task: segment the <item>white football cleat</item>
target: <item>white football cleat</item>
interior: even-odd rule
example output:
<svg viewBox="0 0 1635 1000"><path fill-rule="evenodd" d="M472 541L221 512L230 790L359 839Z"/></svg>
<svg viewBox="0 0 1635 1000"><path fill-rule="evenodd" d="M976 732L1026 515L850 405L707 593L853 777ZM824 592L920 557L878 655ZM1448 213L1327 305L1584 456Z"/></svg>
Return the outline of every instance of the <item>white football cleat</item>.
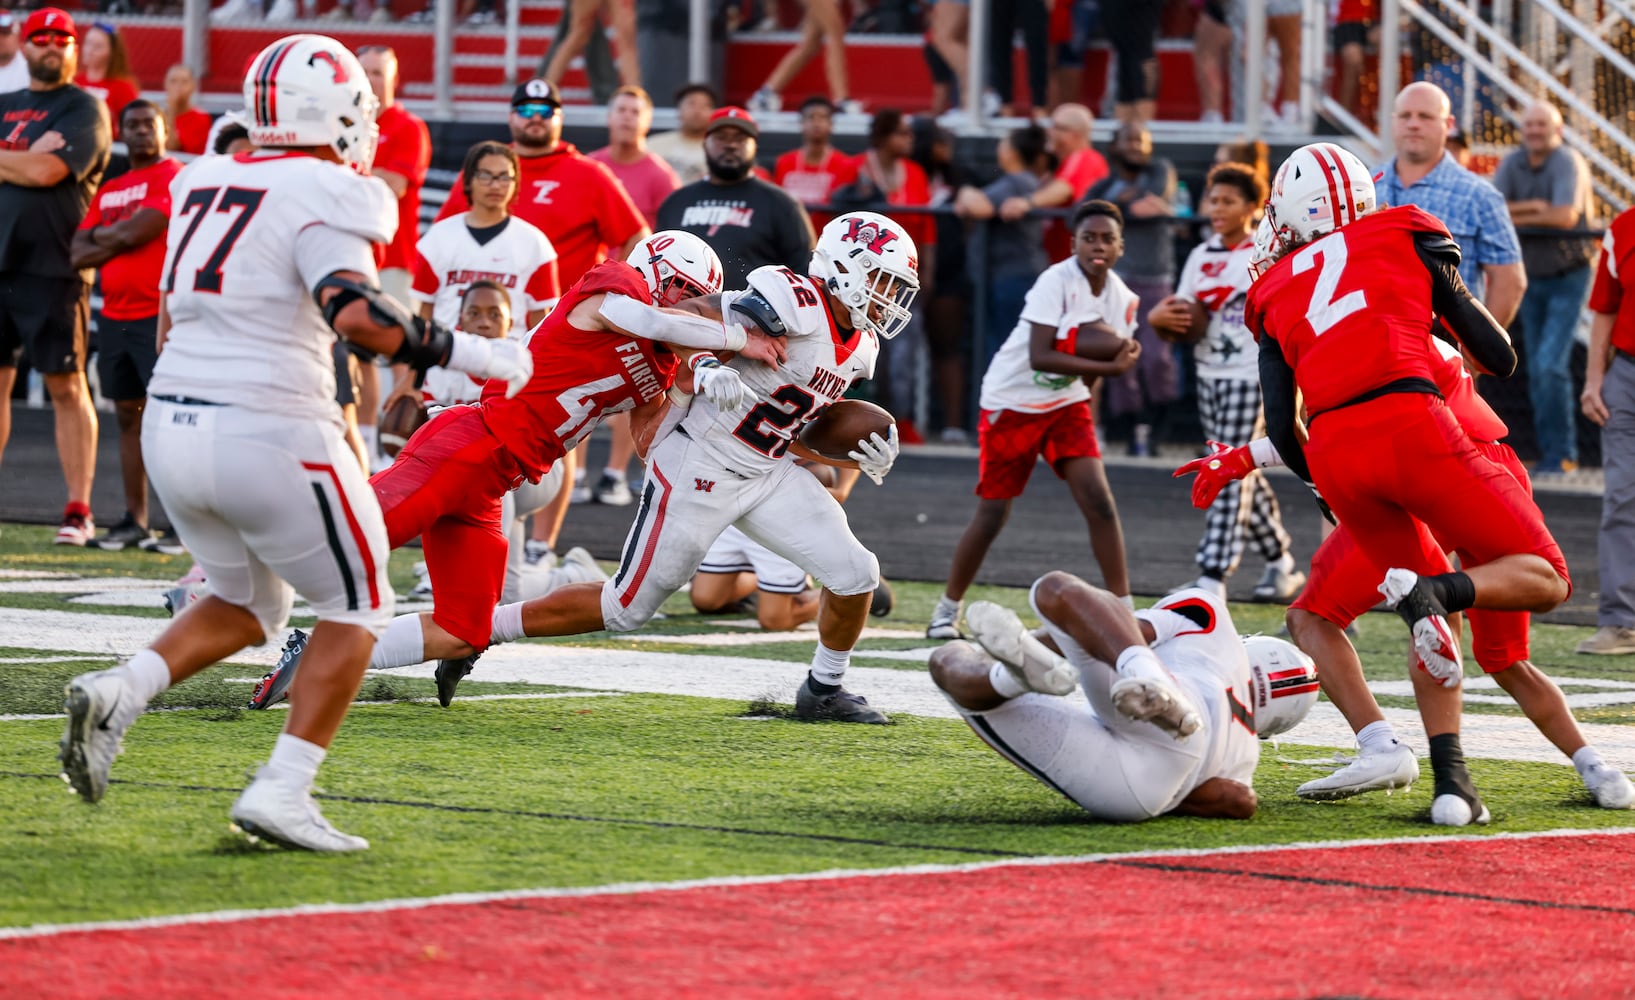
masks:
<svg viewBox="0 0 1635 1000"><path fill-rule="evenodd" d="M571 583L604 583L610 578L587 550L581 547L573 547L568 550L561 560L558 570L565 573Z"/></svg>
<svg viewBox="0 0 1635 1000"><path fill-rule="evenodd" d="M1601 764L1590 769L1580 777L1600 808L1622 810L1635 808L1635 787L1623 772L1609 765Z"/></svg>
<svg viewBox="0 0 1635 1000"><path fill-rule="evenodd" d="M1394 609L1410 628L1414 648L1424 669L1445 687L1451 689L1459 686L1463 677L1462 661L1457 641L1445 617L1445 612L1428 586L1424 584L1416 573L1405 569L1390 569L1378 588L1388 606Z"/></svg>
<svg viewBox="0 0 1635 1000"><path fill-rule="evenodd" d="M1418 759L1407 745L1397 743L1387 749L1372 753L1361 753L1347 765L1326 776L1306 782L1297 788L1297 797L1312 800L1337 800L1378 790L1407 789L1420 775Z"/></svg>
<svg viewBox="0 0 1635 1000"><path fill-rule="evenodd" d="M1123 677L1112 685L1110 695L1116 709L1131 721L1149 722L1179 740L1184 740L1201 727L1201 719L1197 711L1190 707L1175 687L1167 680L1145 676Z"/></svg>
<svg viewBox="0 0 1635 1000"><path fill-rule="evenodd" d="M290 848L326 852L349 852L369 849L369 843L366 839L337 831L322 815L308 788L275 774L269 766L263 766L232 807L230 815L234 828L254 839L259 838Z"/></svg>
<svg viewBox="0 0 1635 1000"><path fill-rule="evenodd" d="M70 681L64 690L68 723L60 743L59 758L62 764L62 777L88 803L97 803L105 793L112 761L122 752L122 737L146 706L121 676L112 669L83 674Z"/></svg>
<svg viewBox="0 0 1635 1000"><path fill-rule="evenodd" d="M978 643L1009 670L1015 678L1031 691L1058 696L1070 693L1078 684L1077 671L1062 657L1053 653L1028 631L1014 612L992 602L982 601L973 604L966 610L966 621Z"/></svg>
<svg viewBox="0 0 1635 1000"><path fill-rule="evenodd" d="M1491 817L1488 808L1478 800L1476 805L1480 812L1473 811L1471 804L1461 796L1454 794L1442 794L1434 799L1431 810L1431 820L1434 825L1457 827L1489 824Z"/></svg>

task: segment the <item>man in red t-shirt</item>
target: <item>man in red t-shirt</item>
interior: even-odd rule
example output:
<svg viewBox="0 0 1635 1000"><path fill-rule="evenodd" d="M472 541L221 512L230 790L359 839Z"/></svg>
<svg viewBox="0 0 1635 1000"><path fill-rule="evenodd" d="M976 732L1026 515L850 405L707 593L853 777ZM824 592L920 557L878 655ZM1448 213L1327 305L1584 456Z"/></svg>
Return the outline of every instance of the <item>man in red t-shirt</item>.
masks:
<svg viewBox="0 0 1635 1000"><path fill-rule="evenodd" d="M588 154L590 158L607 166L624 187L650 227L654 224L659 207L667 196L680 186L680 180L667 162L647 148L647 136L652 125L653 105L649 94L639 86L624 86L617 90L608 106L609 145Z"/></svg>
<svg viewBox="0 0 1635 1000"><path fill-rule="evenodd" d="M776 160L773 181L808 208L828 203L834 191L854 181L857 175L857 160L834 147L831 142L835 105L824 96L812 96L800 107L802 147L785 153ZM813 228L819 231L834 217L828 213L810 212Z"/></svg>
<svg viewBox="0 0 1635 1000"><path fill-rule="evenodd" d="M147 479L141 451L140 431L148 384L157 358L157 322L160 309L159 286L166 250L165 238L171 209L170 183L181 168L180 162L164 154L166 132L163 114L154 103L139 98L123 108L121 131L129 151L131 170L101 185L71 243L71 262L76 268L100 268L103 298L97 333L98 367L102 395L114 401L120 433L120 453L127 512L121 521L89 545L119 551L150 537L148 526Z"/></svg>
<svg viewBox="0 0 1635 1000"><path fill-rule="evenodd" d="M399 222L395 238L385 248L379 264L382 289L400 301L409 302L419 229L420 193L430 164L431 146L427 124L394 100L398 77L398 60L394 50L386 45L366 45L357 54L380 105L376 120L380 133L371 173L384 181L397 197ZM378 450L376 423L380 400L379 375L371 363L359 366L357 393L359 431L372 462Z"/></svg>
<svg viewBox="0 0 1635 1000"><path fill-rule="evenodd" d="M1005 221L1013 223L1035 209L1076 205L1084 199L1091 186L1109 174L1109 168L1104 158L1090 146L1094 116L1083 104L1070 103L1059 105L1052 113L1049 128L1049 149L1060 161L1055 176L1026 197L1010 197L999 206L999 216ZM1070 234L1061 222L1054 219L1046 228L1044 237L1048 258L1053 261L1064 259L1071 250Z"/></svg>
<svg viewBox="0 0 1635 1000"><path fill-rule="evenodd" d="M204 154L212 124L211 114L193 106L192 102L196 92L196 78L190 67L183 63L171 65L166 74L164 82L166 101L164 116L166 128L166 150L199 155Z"/></svg>

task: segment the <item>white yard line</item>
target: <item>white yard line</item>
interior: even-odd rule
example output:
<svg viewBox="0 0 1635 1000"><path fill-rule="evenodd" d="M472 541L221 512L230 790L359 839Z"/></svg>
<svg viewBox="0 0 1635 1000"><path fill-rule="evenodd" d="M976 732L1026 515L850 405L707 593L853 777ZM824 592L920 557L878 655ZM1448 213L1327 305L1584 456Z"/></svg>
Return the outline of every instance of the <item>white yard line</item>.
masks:
<svg viewBox="0 0 1635 1000"><path fill-rule="evenodd" d="M567 692L497 694L462 697L460 701L522 701L614 697L624 697L624 692L598 691L573 691ZM60 714L0 714L0 722L63 720L68 716ZM354 702L352 707L393 705L407 703L434 703L438 700L433 697L423 698ZM155 708L148 711L161 712L195 711L194 708ZM287 710L290 704L286 701L270 707L269 711Z"/></svg>
<svg viewBox="0 0 1635 1000"><path fill-rule="evenodd" d="M1159 858L1193 858L1323 850L1345 850L1396 845L1451 844L1585 837L1632 837L1634 832L1602 829L1388 838L1193 849L1180 848L1070 856L1047 856L949 864L935 864L753 876L729 876L669 882L635 882L583 887L527 889L341 904L329 903L249 910L226 910L124 920L0 928L0 940L31 938L102 931L154 930L179 926L220 924L285 917L376 913L455 905L477 905L528 900L632 895L705 889L971 873L1014 868L1046 868Z"/></svg>

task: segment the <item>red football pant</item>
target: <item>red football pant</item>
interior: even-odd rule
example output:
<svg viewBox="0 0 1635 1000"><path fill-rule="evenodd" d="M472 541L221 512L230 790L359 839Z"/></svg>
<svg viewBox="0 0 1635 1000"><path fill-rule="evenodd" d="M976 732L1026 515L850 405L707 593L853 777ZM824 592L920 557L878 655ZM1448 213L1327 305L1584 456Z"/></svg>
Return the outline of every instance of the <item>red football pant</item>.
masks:
<svg viewBox="0 0 1635 1000"><path fill-rule="evenodd" d="M390 546L396 549L418 535L434 590L434 623L479 651L489 644L493 611L503 592L508 548L502 521L502 496L522 481L521 467L488 430L477 408L461 406L444 411L414 434L393 465L370 478L385 516Z"/></svg>

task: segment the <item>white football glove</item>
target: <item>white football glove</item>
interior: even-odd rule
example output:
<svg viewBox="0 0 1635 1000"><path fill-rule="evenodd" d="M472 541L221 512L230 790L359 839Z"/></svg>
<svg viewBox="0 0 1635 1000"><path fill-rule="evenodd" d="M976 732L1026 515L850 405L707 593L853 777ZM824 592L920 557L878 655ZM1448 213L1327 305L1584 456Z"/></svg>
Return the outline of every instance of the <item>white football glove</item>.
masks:
<svg viewBox="0 0 1635 1000"><path fill-rule="evenodd" d="M749 395L749 391L736 370L723 366L714 357L707 357L696 362L693 369L695 395L701 395L723 412L734 412L742 408Z"/></svg>
<svg viewBox="0 0 1635 1000"><path fill-rule="evenodd" d="M527 346L519 341L508 339L489 339L455 330L447 367L484 379L498 379L508 383L506 398L513 398L526 386L533 372L533 357Z"/></svg>
<svg viewBox="0 0 1635 1000"><path fill-rule="evenodd" d="M875 485L881 485L885 476L889 473L899 453L899 440L896 425L892 424L886 438L882 438L877 432L871 434L869 438L859 441L857 449L848 453L848 457L857 462L859 469L873 481Z"/></svg>

